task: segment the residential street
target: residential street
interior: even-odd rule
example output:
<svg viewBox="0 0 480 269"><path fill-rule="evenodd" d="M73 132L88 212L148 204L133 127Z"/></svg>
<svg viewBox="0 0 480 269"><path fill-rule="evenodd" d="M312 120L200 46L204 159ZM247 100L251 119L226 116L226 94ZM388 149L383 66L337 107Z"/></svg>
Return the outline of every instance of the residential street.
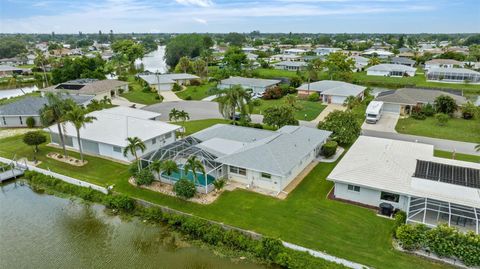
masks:
<svg viewBox="0 0 480 269"><path fill-rule="evenodd" d="M433 138L418 136L402 134L390 132L383 132L367 130L362 130L362 135L384 138L406 141L409 141L429 144L434 145L436 149L448 151L456 151L457 153L461 153L475 155L480 155L480 152L476 152L474 148L476 144L472 143L463 142Z"/></svg>

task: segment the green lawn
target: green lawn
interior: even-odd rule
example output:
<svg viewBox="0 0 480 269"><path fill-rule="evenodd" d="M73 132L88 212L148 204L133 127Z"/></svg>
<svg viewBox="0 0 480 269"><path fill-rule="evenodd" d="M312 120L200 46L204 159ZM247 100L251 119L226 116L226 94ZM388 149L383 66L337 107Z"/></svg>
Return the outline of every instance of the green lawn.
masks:
<svg viewBox="0 0 480 269"><path fill-rule="evenodd" d="M125 93L121 94L121 96L127 99L131 102L148 105L149 105L161 102L160 101L159 97L157 92L144 92L142 86L139 81L135 80L134 76L130 76L129 75L128 80L130 87L130 91Z"/></svg>
<svg viewBox="0 0 480 269"><path fill-rule="evenodd" d="M467 120L460 118L451 118L448 122L446 126L439 126L436 119L433 117L429 117L424 120L416 120L410 117L405 119L399 119L396 128L397 132L407 134L431 137L452 140L476 143L480 142L480 120Z"/></svg>
<svg viewBox="0 0 480 269"><path fill-rule="evenodd" d="M201 100L204 98L209 96L207 93L209 89L215 86L215 83L205 83L207 84L196 86L188 86L185 90L178 92L176 92L176 95L180 98L184 100Z"/></svg>
<svg viewBox="0 0 480 269"><path fill-rule="evenodd" d="M259 69L255 69L255 72L258 77L263 78L267 78L265 79L272 78L277 78L281 77L290 78L298 76L296 72L292 71L282 70L275 69L257 68Z"/></svg>
<svg viewBox="0 0 480 269"><path fill-rule="evenodd" d="M456 160L465 161L469 162L480 163L480 156L475 155L471 155L459 153L455 153L455 158ZM452 159L452 152L437 150L434 151L434 156L443 158Z"/></svg>
<svg viewBox="0 0 480 269"><path fill-rule="evenodd" d="M115 191L203 217L275 237L310 248L321 250L334 255L378 268L447 268L447 266L434 263L424 259L395 251L391 244L391 233L393 221L378 217L372 210L336 201L328 200L325 195L333 188L334 183L324 180L337 163L320 163L313 170L287 199L282 200L243 190L225 191L217 201L209 205L199 205L144 189L137 188L128 183L127 166L99 158L87 157L89 164L81 168L75 167L40 156L50 151L58 150L41 145L38 159L44 162L41 167L47 167L54 171L102 185L115 184ZM31 155L32 149L21 142L21 136L0 140L0 155L11 158L16 153L18 158ZM200 129L214 121L191 122L188 127Z"/></svg>
<svg viewBox="0 0 480 269"><path fill-rule="evenodd" d="M295 118L298 120L303 120L310 121L315 119L323 110L326 106L319 102L314 102L303 100L297 100L298 104L302 107L300 110L295 111ZM260 99L261 105L259 106L255 106L252 114L263 114L265 110L269 107L277 106L285 104L284 98L273 100L264 100Z"/></svg>
<svg viewBox="0 0 480 269"><path fill-rule="evenodd" d="M172 123L183 126L185 128L187 136L193 133L195 133L199 131L209 127L216 124L221 124L219 123L227 124L231 122L229 120L221 119L206 119L204 120L200 120L186 121L185 123L179 122L172 122Z"/></svg>

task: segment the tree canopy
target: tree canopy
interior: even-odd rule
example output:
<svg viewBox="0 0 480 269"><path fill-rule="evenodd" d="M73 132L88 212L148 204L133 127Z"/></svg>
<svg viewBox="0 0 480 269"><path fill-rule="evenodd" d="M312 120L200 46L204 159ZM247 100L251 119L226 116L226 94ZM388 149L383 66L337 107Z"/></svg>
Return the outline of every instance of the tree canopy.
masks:
<svg viewBox="0 0 480 269"><path fill-rule="evenodd" d="M245 64L248 62L246 54L238 47L233 46L228 49L225 54L223 62L226 64L227 68L228 68L237 72L241 70L243 64Z"/></svg>
<svg viewBox="0 0 480 269"><path fill-rule="evenodd" d="M360 124L357 120L354 114L350 111L344 111L336 110L331 113L322 121L318 124L318 128L325 130L332 131L331 138L339 143L344 145L353 143L360 134L361 128Z"/></svg>
<svg viewBox="0 0 480 269"><path fill-rule="evenodd" d="M0 38L0 58L11 58L16 56L21 53L25 53L28 52L26 48L27 44L23 39L16 37L4 37Z"/></svg>
<svg viewBox="0 0 480 269"><path fill-rule="evenodd" d="M166 46L165 57L166 63L171 67L175 67L178 63L181 57L185 57L194 58L199 56L205 50L210 48L213 44L211 38L205 35L193 34L183 34L175 37L170 40Z"/></svg>
<svg viewBox="0 0 480 269"><path fill-rule="evenodd" d="M81 57L73 59L67 58L62 59L61 63L59 67L52 70L52 82L56 84L71 80L80 78L84 78L105 79L105 73L106 75L105 66L105 61L99 56L93 58Z"/></svg>
<svg viewBox="0 0 480 269"><path fill-rule="evenodd" d="M330 53L324 62L324 66L328 69L327 72L330 78L334 80L347 80L350 76L355 65L354 59L349 58L349 56L341 52L336 52L334 53Z"/></svg>
<svg viewBox="0 0 480 269"><path fill-rule="evenodd" d="M119 40L114 42L111 47L114 52L118 54L124 55L130 62L134 62L137 59L143 57L145 50L142 44L139 44L132 40L128 39L123 39L125 40Z"/></svg>
<svg viewBox="0 0 480 269"><path fill-rule="evenodd" d="M290 105L286 104L286 105L270 107L265 109L264 114L263 123L275 127L280 128L286 125L297 125L300 123L295 119L294 114L294 108Z"/></svg>
<svg viewBox="0 0 480 269"><path fill-rule="evenodd" d="M230 32L232 33L229 33L225 36L224 41L228 43L232 46L237 46L241 47L246 40L245 36L242 34L234 32Z"/></svg>

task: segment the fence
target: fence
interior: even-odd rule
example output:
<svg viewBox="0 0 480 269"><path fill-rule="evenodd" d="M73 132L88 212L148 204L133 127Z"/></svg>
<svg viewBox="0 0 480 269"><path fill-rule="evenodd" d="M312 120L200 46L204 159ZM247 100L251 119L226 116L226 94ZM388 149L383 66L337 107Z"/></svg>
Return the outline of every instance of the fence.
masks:
<svg viewBox="0 0 480 269"><path fill-rule="evenodd" d="M109 194L107 188L103 187L90 183L74 178L67 176L48 170L40 168L24 163L20 163L16 161L1 157L0 158L0 162L9 163L13 163L15 167L24 170L29 170L37 172L45 175L50 176L68 183L82 187L90 188L97 191L101 192L105 194Z"/></svg>

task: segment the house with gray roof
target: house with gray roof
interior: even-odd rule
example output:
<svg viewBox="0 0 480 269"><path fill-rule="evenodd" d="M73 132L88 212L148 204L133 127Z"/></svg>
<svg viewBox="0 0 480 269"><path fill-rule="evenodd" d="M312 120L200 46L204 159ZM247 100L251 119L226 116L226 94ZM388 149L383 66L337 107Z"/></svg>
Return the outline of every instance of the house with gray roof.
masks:
<svg viewBox="0 0 480 269"><path fill-rule="evenodd" d="M129 90L128 86L128 82L117 80L112 80L108 79L104 80L92 79L84 78L86 79L78 79L65 82L49 87L39 90L42 92L56 92L67 93L71 95L94 95L96 100L100 100L105 97L110 98L120 95L120 94Z"/></svg>
<svg viewBox="0 0 480 269"><path fill-rule="evenodd" d="M183 85L189 85L192 80L201 79L198 76L186 73L174 73L170 74L141 74L137 76L142 79L149 84L149 86L159 91L167 91L172 90L174 84Z"/></svg>
<svg viewBox="0 0 480 269"><path fill-rule="evenodd" d="M392 57L390 60L391 63L394 64L399 64L408 66L412 67L414 66L416 62L415 61L408 58L402 57Z"/></svg>
<svg viewBox="0 0 480 269"><path fill-rule="evenodd" d="M331 104L343 104L348 96L353 96L359 99L363 99L365 91L367 87L362 86L344 82L340 81L327 80L324 80L311 83L305 83L297 88L299 96L307 96L315 92L319 93L321 100L326 103Z"/></svg>
<svg viewBox="0 0 480 269"><path fill-rule="evenodd" d="M275 64L274 65L275 69L291 71L299 71L303 70L307 67L307 63L303 61L283 61Z"/></svg>
<svg viewBox="0 0 480 269"><path fill-rule="evenodd" d="M0 77L6 77L15 75L30 74L31 74L31 69L16 67L8 65L0 65Z"/></svg>
<svg viewBox="0 0 480 269"><path fill-rule="evenodd" d="M253 93L257 93L262 94L268 89L276 86L282 82L279 80L265 79L231 76L231 77L223 80L222 79L217 88L222 89L228 89L234 86L238 85L245 89L251 89Z"/></svg>
<svg viewBox="0 0 480 269"><path fill-rule="evenodd" d="M459 61L452 59L431 59L433 60L426 61L425 64L425 70L427 70L427 71L433 68L449 68L462 67L463 65L463 63Z"/></svg>
<svg viewBox="0 0 480 269"><path fill-rule="evenodd" d="M404 115L412 113L413 107L420 106L426 104L433 104L436 98L442 95L450 96L455 100L458 106L459 106L467 102L467 99L463 96L462 96L460 91L455 91L456 95L452 92L448 92L439 90L430 89L410 88L403 88L395 90L382 92L374 99L377 101L382 101L384 104L383 111L388 112Z"/></svg>
<svg viewBox="0 0 480 269"><path fill-rule="evenodd" d="M47 98L43 97L26 97L17 101L0 106L0 127L8 128L19 127L27 127L26 121L28 117L32 117L35 121L35 126L41 126L41 124L39 112L42 107L48 103ZM92 100L94 96L88 95L64 95L63 98L71 98L75 102L80 105L86 105Z"/></svg>
<svg viewBox="0 0 480 269"><path fill-rule="evenodd" d="M197 185L199 191L211 191L213 187L212 182L219 178L225 178L248 189L275 196L279 194L313 161L319 156L322 147L332 132L301 126L285 126L276 131L272 131L224 124L217 124L176 142L166 146L151 154L143 157L142 164L148 165L152 161L171 159L175 161L182 167L187 159L194 155L204 164L207 173L203 178L209 180L200 180ZM173 184L177 179L169 177L159 179Z"/></svg>
<svg viewBox="0 0 480 269"><path fill-rule="evenodd" d="M401 77L407 76L411 77L415 76L416 70L416 68L400 64L377 64L379 65L372 66L368 68L367 69L367 75L376 76Z"/></svg>

